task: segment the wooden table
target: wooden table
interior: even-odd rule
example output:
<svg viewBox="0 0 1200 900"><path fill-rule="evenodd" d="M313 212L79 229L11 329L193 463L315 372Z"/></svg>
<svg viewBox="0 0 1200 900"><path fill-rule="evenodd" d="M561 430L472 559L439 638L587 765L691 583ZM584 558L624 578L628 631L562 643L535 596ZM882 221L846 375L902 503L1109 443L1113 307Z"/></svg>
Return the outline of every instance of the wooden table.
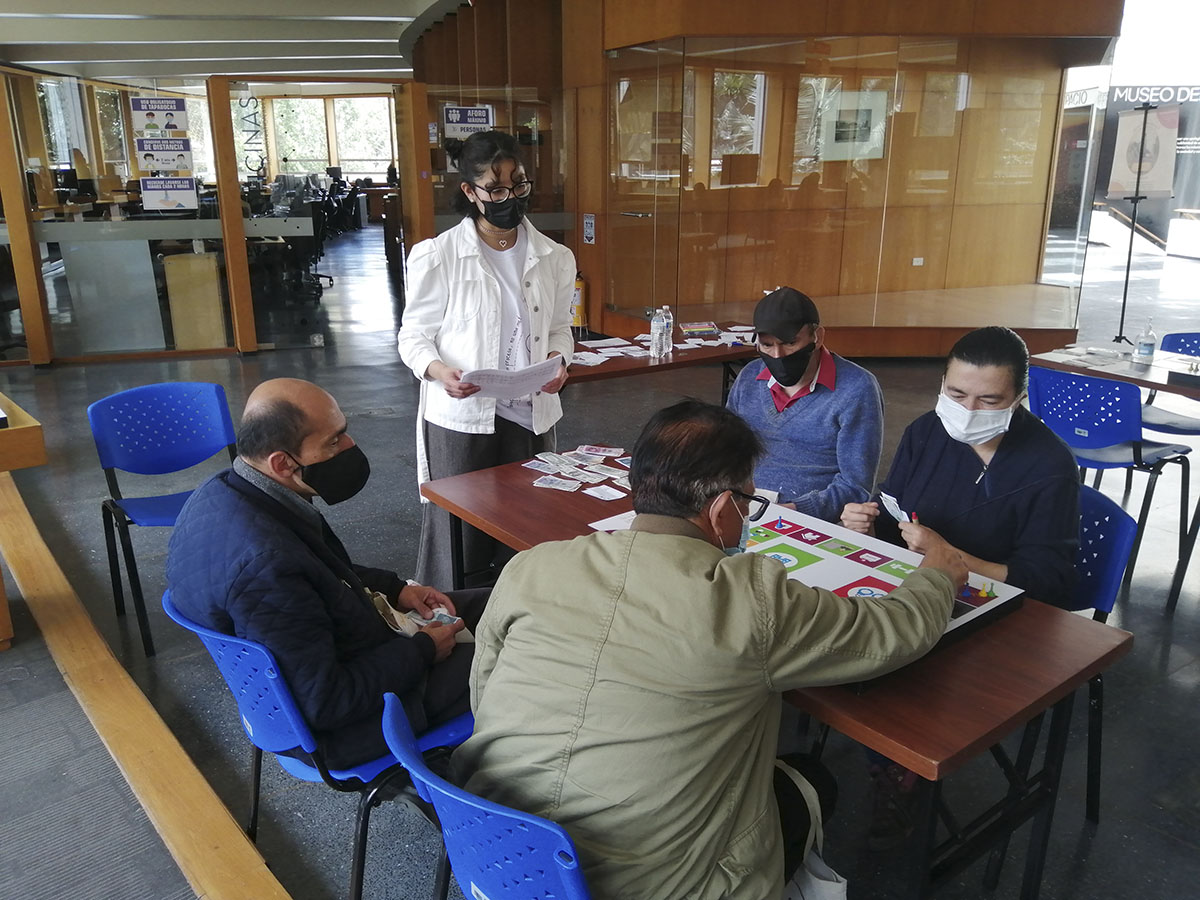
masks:
<svg viewBox="0 0 1200 900"><path fill-rule="evenodd" d="M917 826L908 844L909 896L919 897L990 850L1004 847L1015 829L1033 818L1022 892L1025 900L1038 896L1067 739L1074 692L1132 649L1131 634L1026 598L1021 608L900 670L875 681L860 693L845 687L813 688L790 693L789 700L821 721L920 775L914 804ZM952 826L949 838L934 845L942 780L968 761L990 750L1010 781L1008 792L969 824ZM1053 709L1041 771L1030 773L1045 710ZM1025 726L1018 758L1012 762L997 741ZM1001 858L997 855L990 864L986 878L994 888Z"/></svg>
<svg viewBox="0 0 1200 900"><path fill-rule="evenodd" d="M1067 357L1064 350L1057 350L1031 357L1031 365L1095 377L1128 382L1153 391L1159 390L1200 401L1200 372L1189 371L1200 359L1191 355L1157 350L1151 364L1135 363L1127 359L1091 354L1080 357ZM1174 610L1200 530L1200 498L1198 498L1187 533L1182 537L1179 555L1167 601L1167 611Z"/></svg>
<svg viewBox="0 0 1200 900"><path fill-rule="evenodd" d="M922 779L916 798L919 827L913 831L908 877L909 895L916 898L990 849L1002 847L1018 826L1034 818L1022 896L1028 900L1037 897L1066 744L1074 691L1130 650L1133 637L1129 633L1026 599L1021 608L906 667L875 681L861 693L840 686L795 691L788 699L822 721L917 773ZM531 483L540 473L514 463L424 483L421 494L451 513L455 588L461 587L462 567L461 523L465 521L515 550L591 533L588 523L631 509L631 499L604 501L585 495L532 488ZM1010 788L984 815L953 831L950 839L934 847L941 779L989 748L1010 776ZM1041 772L1030 774L1044 711L1053 708ZM996 742L1025 726L1018 759L1012 764ZM998 877L997 865L989 867L989 878Z"/></svg>
<svg viewBox="0 0 1200 900"><path fill-rule="evenodd" d="M757 347L752 343L711 347L700 346L685 350L675 349L664 358L616 356L596 366L575 365L571 367L570 384L658 372L662 372L709 363L721 363L723 368L722 389L722 405L727 399L729 391L741 367L737 363L743 363L758 356ZM595 352L589 348L576 343L575 352ZM723 323L722 330L740 323ZM748 342L752 337L752 332L746 332ZM631 342L641 347L642 342Z"/></svg>
<svg viewBox="0 0 1200 900"><path fill-rule="evenodd" d="M0 430L0 472L46 464L46 456L41 424L6 396L0 393L0 409L8 416L8 427ZM2 580L0 580L0 651L8 649L14 635L8 603Z"/></svg>

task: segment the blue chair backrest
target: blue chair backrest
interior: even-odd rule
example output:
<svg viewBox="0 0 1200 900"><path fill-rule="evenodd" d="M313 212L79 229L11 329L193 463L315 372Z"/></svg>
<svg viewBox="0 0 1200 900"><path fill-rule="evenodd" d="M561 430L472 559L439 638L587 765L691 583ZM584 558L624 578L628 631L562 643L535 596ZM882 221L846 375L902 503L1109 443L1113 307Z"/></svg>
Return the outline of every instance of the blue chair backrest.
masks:
<svg viewBox="0 0 1200 900"><path fill-rule="evenodd" d="M1112 610L1137 533L1137 522L1114 501L1088 485L1080 485L1080 545L1075 562L1077 577L1073 609L1092 609L1108 614Z"/></svg>
<svg viewBox="0 0 1200 900"><path fill-rule="evenodd" d="M273 656L267 648L255 642L223 634L204 627L186 617L173 603L168 590L162 597L163 610L175 622L198 635L208 650L236 700L244 729L252 743L265 751L276 753L297 747L311 753L316 749L316 741L290 693Z"/></svg>
<svg viewBox="0 0 1200 900"><path fill-rule="evenodd" d="M382 729L388 747L408 772L420 796L434 807L442 827L444 843L455 876L466 898L485 897L489 900L527 900L534 897L553 897L568 900L589 900L588 892L573 842L565 830L553 822L487 801L453 785L429 771L418 749L402 705L394 693L386 694Z"/></svg>
<svg viewBox="0 0 1200 900"><path fill-rule="evenodd" d="M217 384L194 382L168 382L137 387L111 395L90 405L87 414L102 466L144 475L154 475L180 471L202 462L237 441L223 386Z"/></svg>
<svg viewBox="0 0 1200 900"><path fill-rule="evenodd" d="M1194 356L1200 356L1200 332L1175 332L1165 334L1160 341L1160 350L1186 354Z"/></svg>
<svg viewBox="0 0 1200 900"><path fill-rule="evenodd" d="M1142 440L1141 399L1140 388L1129 383L1032 366L1029 371L1029 395L1031 411L1072 448L1086 449Z"/></svg>

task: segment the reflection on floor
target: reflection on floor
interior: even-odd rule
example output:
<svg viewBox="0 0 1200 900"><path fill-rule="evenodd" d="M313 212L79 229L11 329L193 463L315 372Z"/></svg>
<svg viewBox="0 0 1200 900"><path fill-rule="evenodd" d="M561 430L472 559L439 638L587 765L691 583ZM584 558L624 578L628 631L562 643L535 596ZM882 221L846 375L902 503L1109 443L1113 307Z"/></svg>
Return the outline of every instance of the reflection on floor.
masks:
<svg viewBox="0 0 1200 900"><path fill-rule="evenodd" d="M371 491L327 511L331 524L361 561L412 572L420 517L413 446L417 385L395 354L396 288L380 267L348 261L321 302L323 347L264 353L249 358L178 359L2 370L0 388L45 423L51 463L14 475L36 521L99 628L237 818L245 813L249 753L231 698L202 647L152 607L151 616L159 653L152 661L143 658L134 623L114 618L98 515L105 488L83 414L88 402L131 385L164 380L210 380L225 384L236 416L251 388L267 377L290 375L314 379L336 395L373 469ZM1085 703L1077 702L1060 804L1056 812L1042 897L1056 900L1190 896L1200 875L1200 783L1192 749L1200 721L1200 561L1192 565L1177 612L1169 619L1162 612L1174 557L1173 508L1179 489L1173 471L1163 476L1131 593L1120 599L1113 622L1136 633L1134 651L1107 678L1102 823L1094 828L1083 820ZM0 885L13 897L106 896L160 898L189 897L188 888L69 695L11 583L17 637L12 650L0 655L0 759L0 783L6 815L0 818ZM269 760L264 766L264 805L259 847L288 891L304 900L344 896L355 799L293 780ZM628 447L651 412L683 396L719 398L719 367L567 386L558 446L600 441ZM839 779L842 795L827 841L829 861L850 878L852 898L892 897L899 858L867 851L865 836L870 813L862 751L835 735L825 755ZM436 845L428 827L406 809L390 803L373 816L365 895L377 899L427 896ZM863 360L881 381L887 405L884 468L905 425L933 405L941 370L940 361ZM144 528L133 536L148 598L162 593L167 530ZM946 790L950 803L969 805L979 790L996 786L988 759L953 775ZM936 895L950 900L981 897L982 864L974 865ZM1026 827L1019 834L995 898L1018 897ZM220 465L216 461L170 483L184 489ZM308 326L297 318L278 334L304 335ZM1122 479L1110 476L1106 491L1118 497ZM1140 502L1140 479L1131 502Z"/></svg>

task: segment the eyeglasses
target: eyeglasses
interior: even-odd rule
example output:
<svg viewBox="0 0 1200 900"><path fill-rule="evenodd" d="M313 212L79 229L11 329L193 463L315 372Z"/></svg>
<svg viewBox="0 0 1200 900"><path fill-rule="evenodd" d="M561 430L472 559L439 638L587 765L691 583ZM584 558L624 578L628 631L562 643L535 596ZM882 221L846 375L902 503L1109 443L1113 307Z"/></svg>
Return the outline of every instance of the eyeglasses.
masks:
<svg viewBox="0 0 1200 900"><path fill-rule="evenodd" d="M748 517L749 521L758 521L765 513L771 501L767 498L762 496L747 494L738 490L731 489L731 494L746 501L750 506L750 511Z"/></svg>
<svg viewBox="0 0 1200 900"><path fill-rule="evenodd" d="M472 187L475 191L487 194L490 200L497 203L506 201L511 195L520 198L526 198L531 194L533 186L531 180L517 182L510 187L504 186L498 186L491 188L484 188L472 183Z"/></svg>

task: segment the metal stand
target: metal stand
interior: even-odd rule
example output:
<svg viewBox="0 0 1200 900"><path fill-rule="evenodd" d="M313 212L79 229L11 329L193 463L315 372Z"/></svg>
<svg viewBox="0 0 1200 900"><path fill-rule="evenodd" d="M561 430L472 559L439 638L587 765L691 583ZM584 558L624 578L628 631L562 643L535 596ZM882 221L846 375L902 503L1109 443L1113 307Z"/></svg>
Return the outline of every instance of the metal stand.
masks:
<svg viewBox="0 0 1200 900"><path fill-rule="evenodd" d="M1134 109L1142 111L1142 120L1141 136L1138 146L1138 157L1134 195L1122 199L1132 202L1132 212L1121 308L1120 321L1117 335L1113 337L1113 342L1133 344L1124 334L1124 327L1134 238L1136 231L1139 202L1147 198L1140 193L1148 114L1152 110L1157 109L1157 106L1145 102Z"/></svg>

